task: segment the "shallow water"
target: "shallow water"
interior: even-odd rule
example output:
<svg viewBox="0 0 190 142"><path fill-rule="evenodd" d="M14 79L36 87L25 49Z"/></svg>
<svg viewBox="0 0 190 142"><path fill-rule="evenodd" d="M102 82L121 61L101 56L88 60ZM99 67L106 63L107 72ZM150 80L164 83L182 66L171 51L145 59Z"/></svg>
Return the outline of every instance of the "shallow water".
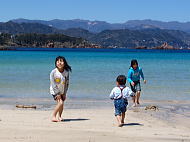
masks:
<svg viewBox="0 0 190 142"><path fill-rule="evenodd" d="M139 62L139 66L142 67L147 83L145 86L142 82L142 99L159 100L190 100L190 85L189 81L190 71L190 53L179 53L157 52L131 52L115 50L113 51L95 51L97 50L89 51L82 50L80 51L71 50L69 51L58 51L60 52L52 51L0 51L0 90L0 98L49 98L53 97L49 93L49 74L54 67L54 60L58 55L65 56L68 62L72 67L72 72L70 75L70 85L68 93L68 98L75 99L86 99L105 100L109 99L108 96L111 90L115 85L115 79L119 74L123 74L127 75L131 59L137 59Z"/></svg>

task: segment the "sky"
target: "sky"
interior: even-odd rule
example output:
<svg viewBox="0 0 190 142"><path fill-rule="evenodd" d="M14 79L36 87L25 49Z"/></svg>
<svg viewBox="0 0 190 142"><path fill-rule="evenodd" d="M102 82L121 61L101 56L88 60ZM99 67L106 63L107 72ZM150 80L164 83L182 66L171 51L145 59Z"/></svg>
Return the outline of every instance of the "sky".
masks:
<svg viewBox="0 0 190 142"><path fill-rule="evenodd" d="M21 18L33 20L51 20L56 19L67 20L78 19L89 20L93 21L96 20L101 21L105 21L111 23L123 23L129 20L138 20L149 19L163 21L169 21L190 22L190 0L0 0L0 22L6 22L10 20L15 19Z"/></svg>

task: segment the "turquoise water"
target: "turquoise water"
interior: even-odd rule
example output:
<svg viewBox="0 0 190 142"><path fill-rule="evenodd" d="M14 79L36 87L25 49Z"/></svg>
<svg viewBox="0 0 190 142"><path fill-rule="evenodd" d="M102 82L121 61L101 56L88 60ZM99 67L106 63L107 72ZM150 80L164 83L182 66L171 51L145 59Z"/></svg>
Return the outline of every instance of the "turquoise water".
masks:
<svg viewBox="0 0 190 142"><path fill-rule="evenodd" d="M112 51L102 51L98 52L81 50L81 51L70 50L72 51L58 51L60 52L52 51L0 51L0 98L51 98L49 91L49 74L54 67L54 60L58 55L65 56L68 62L72 67L72 72L70 75L70 85L68 93L68 98L83 99L108 99L108 96L111 90L115 85L115 79L119 74L123 74L127 75L130 63L130 60L136 58L139 62L139 66L143 68L144 74L148 84L142 84L142 99L159 100L190 100L190 53L178 53L156 52L121 52L116 50Z"/></svg>

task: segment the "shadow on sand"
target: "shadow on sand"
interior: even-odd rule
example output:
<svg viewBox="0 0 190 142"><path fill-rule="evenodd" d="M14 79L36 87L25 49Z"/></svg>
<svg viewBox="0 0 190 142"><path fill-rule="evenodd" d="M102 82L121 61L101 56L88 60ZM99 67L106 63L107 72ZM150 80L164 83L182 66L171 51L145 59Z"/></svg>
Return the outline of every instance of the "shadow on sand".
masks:
<svg viewBox="0 0 190 142"><path fill-rule="evenodd" d="M124 126L145 126L143 124L137 123L128 123L126 124L122 125Z"/></svg>
<svg viewBox="0 0 190 142"><path fill-rule="evenodd" d="M78 121L82 121L89 120L89 119L78 118L76 119L64 119L63 122Z"/></svg>

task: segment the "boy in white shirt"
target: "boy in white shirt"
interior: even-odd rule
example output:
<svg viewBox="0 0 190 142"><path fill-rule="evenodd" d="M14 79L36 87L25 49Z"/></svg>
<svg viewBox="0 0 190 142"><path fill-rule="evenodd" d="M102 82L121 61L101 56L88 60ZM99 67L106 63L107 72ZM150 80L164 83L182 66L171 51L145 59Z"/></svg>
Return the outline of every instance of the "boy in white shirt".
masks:
<svg viewBox="0 0 190 142"><path fill-rule="evenodd" d="M126 109L128 104L128 98L134 96L134 94L130 88L125 86L126 82L126 77L123 75L119 75L116 80L116 83L117 87L114 87L111 92L110 95L110 99L114 100L115 114L116 118L118 122L118 126L121 127L123 126L124 122Z"/></svg>

